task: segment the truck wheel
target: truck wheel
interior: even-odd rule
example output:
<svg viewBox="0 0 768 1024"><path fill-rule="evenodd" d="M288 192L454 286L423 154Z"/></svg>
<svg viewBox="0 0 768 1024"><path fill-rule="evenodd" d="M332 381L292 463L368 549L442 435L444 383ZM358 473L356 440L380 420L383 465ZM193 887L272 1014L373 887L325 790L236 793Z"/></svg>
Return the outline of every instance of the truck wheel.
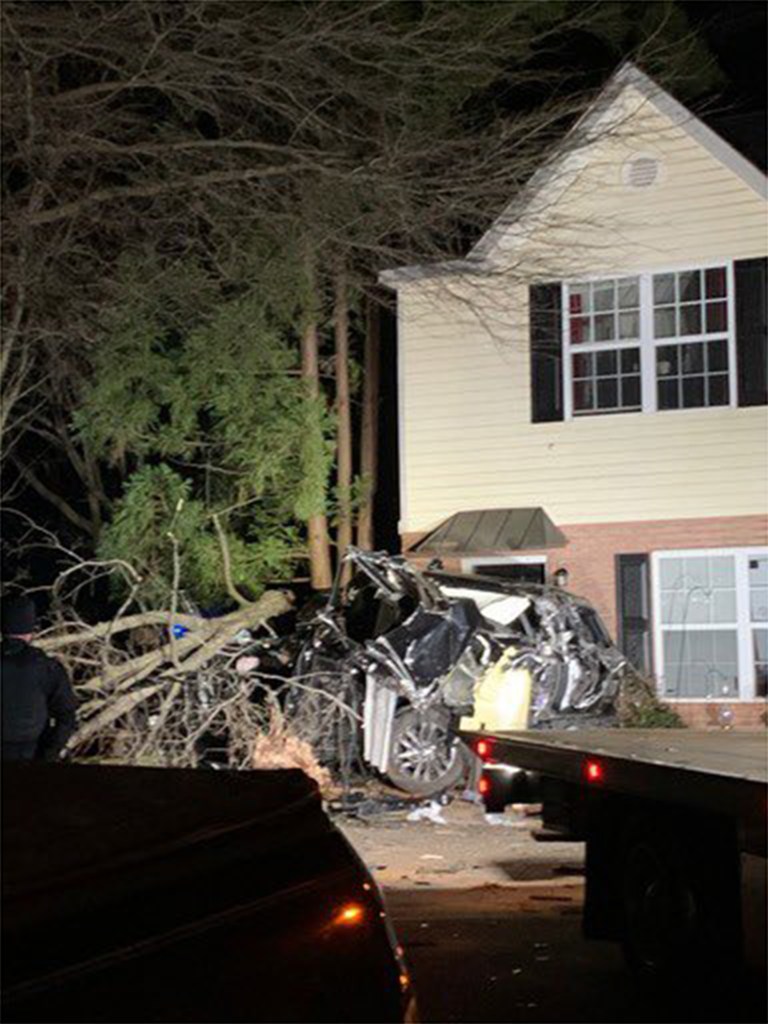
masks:
<svg viewBox="0 0 768 1024"><path fill-rule="evenodd" d="M673 844L660 837L644 837L636 840L626 848L622 871L622 898L624 914L624 952L630 967L646 981L666 982L680 976L695 955L700 924L700 909L694 888L686 877L679 854Z"/></svg>
<svg viewBox="0 0 768 1024"><path fill-rule="evenodd" d="M414 795L429 796L442 792L456 785L465 773L467 768L466 748L450 728L450 715L443 710L431 710L420 714L409 706L396 714L394 721L387 774L396 787Z"/></svg>
<svg viewBox="0 0 768 1024"><path fill-rule="evenodd" d="M718 992L741 966L742 955L738 843L732 822L714 817L667 820L653 816L639 820L624 837L619 879L623 918L624 951L629 964L641 979L669 992L680 992L683 982L694 984L697 991Z"/></svg>

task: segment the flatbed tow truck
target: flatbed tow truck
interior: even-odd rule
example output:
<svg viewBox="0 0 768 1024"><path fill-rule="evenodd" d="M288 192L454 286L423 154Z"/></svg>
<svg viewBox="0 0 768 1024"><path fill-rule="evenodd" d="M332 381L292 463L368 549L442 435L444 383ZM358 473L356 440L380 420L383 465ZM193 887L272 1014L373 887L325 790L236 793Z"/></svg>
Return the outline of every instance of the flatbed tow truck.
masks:
<svg viewBox="0 0 768 1024"><path fill-rule="evenodd" d="M565 838L586 843L586 886L583 925L587 938L621 941L630 966L646 981L679 985L686 976L701 983L722 984L743 966L766 970L766 822L768 807L768 749L765 732L601 728L581 730L530 730L514 732L462 731L462 737L484 762L479 788L488 811L498 811L513 802L541 802L544 827L539 838Z"/></svg>

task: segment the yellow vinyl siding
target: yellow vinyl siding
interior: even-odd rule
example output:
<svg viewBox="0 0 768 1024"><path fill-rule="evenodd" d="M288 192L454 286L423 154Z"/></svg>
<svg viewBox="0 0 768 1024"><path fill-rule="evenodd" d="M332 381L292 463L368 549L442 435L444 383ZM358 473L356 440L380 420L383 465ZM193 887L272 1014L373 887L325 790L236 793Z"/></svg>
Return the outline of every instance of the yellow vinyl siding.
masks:
<svg viewBox="0 0 768 1024"><path fill-rule="evenodd" d="M768 418L766 407L697 409L593 416L549 424L531 424L527 300L527 280L609 275L759 256L766 254L766 203L742 179L629 88L622 102L637 104L642 133L632 141L627 119L615 135L594 145L593 157L563 191L562 179L548 186L523 240L497 246L498 275L478 285L466 279L408 284L398 290L401 400L402 532L424 531L458 510L508 506L543 506L557 524L760 514L768 509ZM631 190L621 184L621 166L630 152L654 153L662 162L662 181L648 190Z"/></svg>
<svg viewBox="0 0 768 1024"><path fill-rule="evenodd" d="M570 158L585 165L577 172L562 171L535 201L536 213L518 253L534 261L548 263L564 278L578 272L596 274L605 271L644 269L661 264L763 255L766 251L766 203L733 172L686 133L683 125L674 123L629 87L619 100L627 115L591 148ZM655 156L661 161L661 181L649 189L630 189L622 183L622 169L628 157L640 153Z"/></svg>
<svg viewBox="0 0 768 1024"><path fill-rule="evenodd" d="M406 515L402 531L425 530L458 510L512 505L545 507L556 523L579 523L760 513L768 507L767 420L765 407L739 409L721 408L597 416L546 424L530 424L529 362L528 347L512 336L508 346L457 321L458 317L438 320L431 331L422 317L420 335L428 345L403 345L404 367ZM438 353L429 340L434 329L443 339Z"/></svg>

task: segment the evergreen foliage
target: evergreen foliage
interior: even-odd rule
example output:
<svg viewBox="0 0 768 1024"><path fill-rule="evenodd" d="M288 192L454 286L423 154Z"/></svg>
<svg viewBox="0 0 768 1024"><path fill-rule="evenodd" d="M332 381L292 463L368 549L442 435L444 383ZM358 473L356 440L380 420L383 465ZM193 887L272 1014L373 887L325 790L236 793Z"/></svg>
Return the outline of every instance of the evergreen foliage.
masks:
<svg viewBox="0 0 768 1024"><path fill-rule="evenodd" d="M677 712L669 705L658 699L654 683L641 675L630 666L625 671L621 686L619 698L619 714L622 727L627 728L684 728L685 724Z"/></svg>
<svg viewBox="0 0 768 1024"><path fill-rule="evenodd" d="M267 579L286 578L301 550L298 525L312 510L323 509L332 456L332 422L321 401L307 396L300 377L296 335L306 311L301 274L288 244L282 250L261 241L240 264L238 279L224 278L187 259L166 267L158 256L123 261L114 283L114 302L102 317L93 374L75 421L81 436L108 460L129 462L125 485L110 523L104 529L99 554L129 560L147 578L146 593L167 595L173 576L173 550L177 546L186 592L197 601L216 601L224 596L223 554L213 517L218 514L226 537L233 583L253 598Z"/></svg>

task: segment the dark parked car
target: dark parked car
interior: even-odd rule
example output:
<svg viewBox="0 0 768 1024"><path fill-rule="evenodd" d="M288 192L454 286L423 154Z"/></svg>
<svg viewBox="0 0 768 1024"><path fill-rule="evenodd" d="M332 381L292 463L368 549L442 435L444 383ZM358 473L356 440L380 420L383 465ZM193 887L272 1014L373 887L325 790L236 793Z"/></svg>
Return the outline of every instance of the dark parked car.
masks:
<svg viewBox="0 0 768 1024"><path fill-rule="evenodd" d="M316 785L298 770L239 772L6 762L2 770L3 1012L4 1021L415 1021L415 1003L406 968L374 882L353 850L325 814Z"/></svg>

